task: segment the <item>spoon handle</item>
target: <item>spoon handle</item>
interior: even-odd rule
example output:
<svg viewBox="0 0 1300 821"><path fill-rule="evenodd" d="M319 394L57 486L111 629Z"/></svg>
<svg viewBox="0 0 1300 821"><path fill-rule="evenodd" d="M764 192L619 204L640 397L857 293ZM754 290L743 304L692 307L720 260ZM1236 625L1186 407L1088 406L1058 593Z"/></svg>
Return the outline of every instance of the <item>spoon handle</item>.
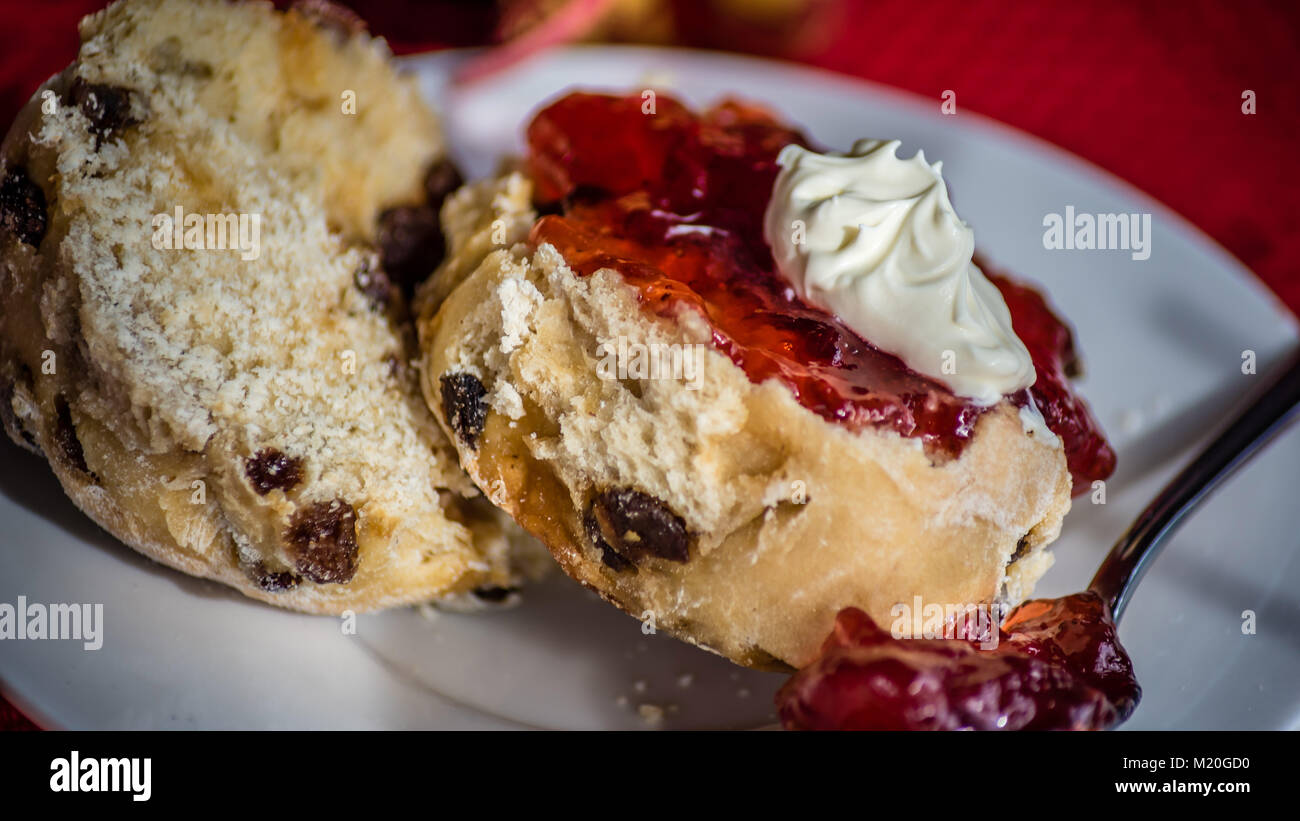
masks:
<svg viewBox="0 0 1300 821"><path fill-rule="evenodd" d="M1228 423L1221 434L1170 482L1117 542L1101 564L1089 587L1109 604L1114 621L1118 621L1137 584L1185 515L1193 509L1224 479L1256 453L1266 442L1300 414L1300 353L1299 349L1290 354L1259 397Z"/></svg>

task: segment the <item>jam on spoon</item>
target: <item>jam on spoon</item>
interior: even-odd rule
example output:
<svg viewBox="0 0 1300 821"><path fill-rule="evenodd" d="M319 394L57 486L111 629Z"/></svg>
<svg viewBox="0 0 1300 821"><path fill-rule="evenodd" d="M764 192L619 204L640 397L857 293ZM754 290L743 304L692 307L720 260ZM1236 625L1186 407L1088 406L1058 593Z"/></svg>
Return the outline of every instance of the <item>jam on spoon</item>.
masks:
<svg viewBox="0 0 1300 821"><path fill-rule="evenodd" d="M1129 658L1119 643L1105 603L1095 593L1085 592L1059 599L1027 601L1008 617L995 650L981 650L975 642L958 639L896 639L856 607L841 611L818 659L798 672L778 693L777 700L783 725L790 729L985 730L1104 729L1128 718L1141 695Z"/></svg>
<svg viewBox="0 0 1300 821"><path fill-rule="evenodd" d="M1117 639L1115 624L1140 578L1183 517L1290 421L1300 416L1300 351L1293 353L1264 392L1226 426L1224 432L1172 480L1113 547L1086 591L1054 600L1030 600L1013 611L1002 626L997 648L984 652L964 639L897 639L853 607L841 612L819 658L798 672L776 695L783 724L791 729L1107 729L1127 719L1141 695L1130 660Z"/></svg>
<svg viewBox="0 0 1300 821"><path fill-rule="evenodd" d="M683 308L697 311L711 323L713 344L757 383L773 377L784 383L803 406L827 419L855 430L877 425L920 440L933 458L958 457L972 436L978 417L987 410L906 367L899 359L874 347L831 314L802 302L775 266L761 227L778 169L776 157L788 143L809 144L805 137L758 107L729 100L697 114L662 93L648 112L642 97L571 93L541 110L528 127L528 165L543 216L532 229L533 244L552 243L579 276L612 267L637 290L643 309L669 318ZM1048 427L1062 438L1076 494L1113 472L1114 455L1084 404L1067 384L1076 363L1072 334L1032 287L989 273L1011 309L1013 326L1032 355L1038 377L1035 385L1008 398L1020 407L1032 400L1042 412Z"/></svg>

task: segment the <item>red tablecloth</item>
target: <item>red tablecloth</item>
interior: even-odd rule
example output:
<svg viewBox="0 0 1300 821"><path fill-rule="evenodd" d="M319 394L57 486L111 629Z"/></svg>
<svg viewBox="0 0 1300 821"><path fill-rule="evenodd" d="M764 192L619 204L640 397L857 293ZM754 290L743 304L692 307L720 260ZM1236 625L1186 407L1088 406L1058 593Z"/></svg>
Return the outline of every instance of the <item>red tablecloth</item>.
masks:
<svg viewBox="0 0 1300 821"><path fill-rule="evenodd" d="M1300 314L1300 190L1295 153L1300 126L1297 104L1300 57L1300 4L1289 0L1225 0L1221 2L1158 2L1154 0L1086 0L1082 2L1032 2L953 0L841 0L842 16L829 45L809 62L914 91L938 101L944 90L955 90L957 106L991 116L1055 143L1119 175L1192 221L1253 269L1292 310ZM104 3L93 0L0 0L0 123L6 123L39 83L71 61L76 48L75 20ZM398 52L481 42L489 33L484 16L453 0L353 2ZM0 729L27 724L8 705L0 701ZM1242 94L1254 91L1257 114L1242 113Z"/></svg>

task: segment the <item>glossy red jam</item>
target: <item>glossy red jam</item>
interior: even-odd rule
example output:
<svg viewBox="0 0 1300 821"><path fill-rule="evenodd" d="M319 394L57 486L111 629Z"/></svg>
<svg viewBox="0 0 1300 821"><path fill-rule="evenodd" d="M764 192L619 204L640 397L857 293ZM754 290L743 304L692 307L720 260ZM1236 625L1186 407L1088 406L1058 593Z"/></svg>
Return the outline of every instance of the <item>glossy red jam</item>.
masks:
<svg viewBox="0 0 1300 821"><path fill-rule="evenodd" d="M542 211L554 211L534 225L532 242L553 244L580 276L611 267L638 289L643 307L669 317L686 305L702 313L712 325L714 343L757 383L776 376L802 405L825 418L858 429L870 425L889 427L905 437L919 437L931 454L959 455L984 410L869 344L831 314L803 303L776 269L762 233L763 218L778 169L774 160L788 143L808 144L804 137L757 107L727 101L697 115L665 95L618 97L577 93L564 97L539 113L528 127L529 165ZM1063 436L1077 491L1113 470L1113 456L1083 403L1070 392L1064 370L1073 356L1071 333L1033 291L997 276L992 278L1009 298L1016 333L1029 336L1040 382L1031 389L1051 428ZM1028 396L1012 397L1023 406Z"/></svg>
<svg viewBox="0 0 1300 821"><path fill-rule="evenodd" d="M776 695L782 724L789 729L922 730L1096 730L1110 728L1129 717L1142 694L1104 602L1093 593L1087 592L1052 600L1033 600L1022 605L1006 620L996 649L982 650L975 643L957 639L896 639L859 609L842 610L819 658L794 676Z"/></svg>
<svg viewBox="0 0 1300 821"><path fill-rule="evenodd" d="M1115 468L1116 457L1082 399L1070 388L1069 377L1078 372L1080 366L1071 331L1051 310L1041 293L1029 286L993 272L981 262L980 266L1002 293L1011 313L1014 330L1030 352L1037 374L1035 384L1029 389L1049 428L1062 439L1076 495L1087 491L1091 481L1108 478ZM1023 397L1012 398L1017 405L1023 405Z"/></svg>

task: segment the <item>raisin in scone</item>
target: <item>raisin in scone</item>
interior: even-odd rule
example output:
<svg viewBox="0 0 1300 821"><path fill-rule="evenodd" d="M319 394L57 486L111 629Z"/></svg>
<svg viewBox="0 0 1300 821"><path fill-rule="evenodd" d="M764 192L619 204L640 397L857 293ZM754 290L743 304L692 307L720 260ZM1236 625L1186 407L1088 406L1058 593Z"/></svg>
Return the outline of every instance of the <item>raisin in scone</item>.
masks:
<svg viewBox="0 0 1300 821"><path fill-rule="evenodd" d="M440 127L409 79L397 76L385 45L362 31L347 11L314 2L280 14L268 4L211 0L125 0L83 20L77 62L38 91L11 129L0 151L0 415L13 440L43 454L74 503L128 545L180 571L224 582L252 597L299 610L325 613L376 608L513 585L516 581L499 516L458 469L454 452L425 406L411 361L417 355L399 278L428 274L441 256L435 205L456 174L445 163Z"/></svg>
<svg viewBox="0 0 1300 821"><path fill-rule="evenodd" d="M567 573L634 616L741 663L761 667L801 666L812 659L840 609L855 605L887 625L897 604L1013 604L1025 598L1052 560L1045 547L1058 536L1074 483L1109 471L1109 450L1063 379L1074 360L1070 333L1032 289L998 278L1025 342L1021 358L985 366L1029 368L1014 377L1037 386L974 403L868 343L834 314L793 293L791 281L777 272L762 228L784 147L804 140L760 110L728 102L697 116L661 94L655 111L646 112L643 98L574 94L543 110L530 125L527 169L466 187L443 208L450 258L427 286L420 326L425 397L456 445L462 464L488 497L544 542ZM958 371L975 378L974 353L954 343ZM819 212L807 216L808 243L819 243ZM886 227L913 212L907 207L882 210ZM1010 329L1004 304L989 314Z"/></svg>

